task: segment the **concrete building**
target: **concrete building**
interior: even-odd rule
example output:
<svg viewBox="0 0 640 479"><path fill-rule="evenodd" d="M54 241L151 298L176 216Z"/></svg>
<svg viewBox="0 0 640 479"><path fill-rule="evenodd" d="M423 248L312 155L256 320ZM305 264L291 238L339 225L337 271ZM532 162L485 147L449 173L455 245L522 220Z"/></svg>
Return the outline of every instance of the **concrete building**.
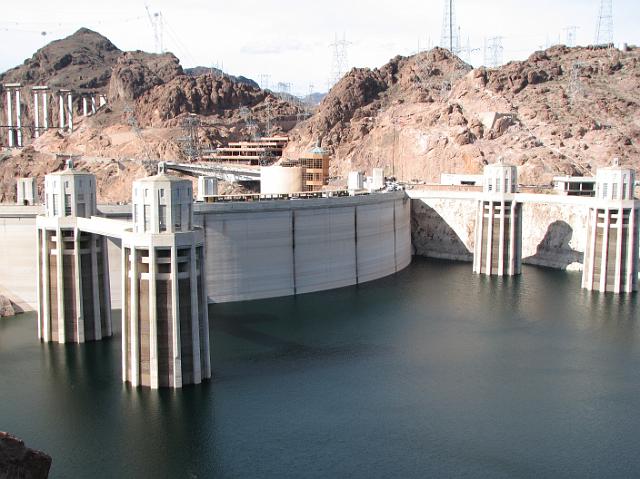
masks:
<svg viewBox="0 0 640 479"><path fill-rule="evenodd" d="M307 153L299 157L299 165L304 168L303 191L321 191L328 181L330 156L327 151L322 148L319 144Z"/></svg>
<svg viewBox="0 0 640 479"><path fill-rule="evenodd" d="M35 205L38 201L36 178L18 178L16 186L17 192L16 199L17 197L17 204L22 205Z"/></svg>
<svg viewBox="0 0 640 479"><path fill-rule="evenodd" d="M587 242L582 281L583 288L605 292L623 293L636 291L638 279L638 227L639 204L634 199L635 170L621 167L616 159L612 167L598 169L596 176L596 195L593 205L589 210L589 219L587 231Z"/></svg>
<svg viewBox="0 0 640 479"><path fill-rule="evenodd" d="M557 176L553 178L554 190L559 194L570 196L586 196L591 197L595 196L595 187L596 179L592 177Z"/></svg>
<svg viewBox="0 0 640 479"><path fill-rule="evenodd" d="M517 191L517 167L505 164L500 159L497 163L486 166L484 170L483 192L477 202L476 222L473 267L475 273L500 276L521 274L522 244L522 205L516 200L515 195Z"/></svg>
<svg viewBox="0 0 640 479"><path fill-rule="evenodd" d="M373 168L372 173L372 177L368 181L367 188L371 191L377 191L382 189L385 185L385 181L384 170L381 168Z"/></svg>
<svg viewBox="0 0 640 479"><path fill-rule="evenodd" d="M349 172L348 179L348 185L347 189L350 191L356 191L364 189L364 173L357 171L353 171Z"/></svg>
<svg viewBox="0 0 640 479"><path fill-rule="evenodd" d="M203 159L218 162L228 162L251 165L271 164L282 157L282 153L288 142L288 137L262 137L255 141L235 142L230 143L225 147L217 148L212 154L204 157Z"/></svg>
<svg viewBox="0 0 640 479"><path fill-rule="evenodd" d="M198 179L197 201L202 202L206 202L207 198L218 195L218 181L217 177L213 176L199 176Z"/></svg>
<svg viewBox="0 0 640 479"><path fill-rule="evenodd" d="M272 166L263 166L260 171L261 178L260 181L260 194L288 194L300 192L304 190L303 183L303 175L304 169L299 166L287 166L276 165Z"/></svg>
<svg viewBox="0 0 640 479"><path fill-rule="evenodd" d="M98 340L112 335L109 272L106 238L82 231L78 227L78 220L96 215L96 181L94 175L74 170L72 162L68 162L66 170L45 176L45 216L37 216L37 267L38 335L42 341L65 343Z"/></svg>
<svg viewBox="0 0 640 479"><path fill-rule="evenodd" d="M196 384L211 376L204 242L203 229L193 227L192 186L190 181L169 176L162 172L158 175L133 182L133 225L129 232L122 235L122 293L123 301L122 326L122 360L123 380L135 386L164 387L179 388L188 384Z"/></svg>

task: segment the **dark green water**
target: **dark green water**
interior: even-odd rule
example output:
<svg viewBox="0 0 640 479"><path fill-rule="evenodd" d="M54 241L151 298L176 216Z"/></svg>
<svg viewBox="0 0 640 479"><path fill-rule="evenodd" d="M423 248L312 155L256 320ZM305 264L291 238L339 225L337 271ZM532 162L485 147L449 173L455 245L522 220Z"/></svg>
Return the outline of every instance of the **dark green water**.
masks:
<svg viewBox="0 0 640 479"><path fill-rule="evenodd" d="M504 280L473 276L470 265L420 260L394 277L353 288L289 298L211 306L213 381L178 391L133 389L120 383L120 334L110 341L80 345L42 345L37 340L33 314L0 321L0 430L10 431L53 456L52 478L355 477L554 477L640 477L640 344L638 296L621 297L583 292L579 275L526 267L521 278Z"/></svg>

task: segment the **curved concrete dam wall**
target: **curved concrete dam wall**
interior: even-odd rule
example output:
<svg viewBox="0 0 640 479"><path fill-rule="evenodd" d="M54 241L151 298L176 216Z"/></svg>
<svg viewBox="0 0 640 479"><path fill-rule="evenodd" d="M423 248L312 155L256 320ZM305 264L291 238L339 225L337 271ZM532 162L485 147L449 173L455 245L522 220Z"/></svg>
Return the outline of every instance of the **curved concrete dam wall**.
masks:
<svg viewBox="0 0 640 479"><path fill-rule="evenodd" d="M410 202L402 191L382 194L302 200L236 203L196 204L194 222L205 229L206 269L209 299L214 302L239 301L305 293L352 285L384 277L405 268L411 261ZM0 292L24 310L34 309L36 304L36 248L35 217L43 208L2 205L0 209ZM119 241L109 241L110 278L113 308L121 308L121 263ZM131 207L106 207L99 209L108 217L127 217Z"/></svg>
<svg viewBox="0 0 640 479"><path fill-rule="evenodd" d="M208 293L213 302L236 301L298 294L352 285L380 278L394 273L408 266L411 260L410 225L410 202L402 192L348 197L284 201L198 205L195 221L204 228L206 241Z"/></svg>

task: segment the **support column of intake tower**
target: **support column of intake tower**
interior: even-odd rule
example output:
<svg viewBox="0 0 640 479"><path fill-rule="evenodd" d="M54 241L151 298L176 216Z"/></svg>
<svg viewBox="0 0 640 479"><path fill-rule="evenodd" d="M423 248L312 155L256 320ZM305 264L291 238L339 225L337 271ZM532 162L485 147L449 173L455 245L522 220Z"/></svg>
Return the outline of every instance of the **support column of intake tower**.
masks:
<svg viewBox="0 0 640 479"><path fill-rule="evenodd" d="M193 191L191 182L167 175L162 171L158 175L133 182L133 229L122 239L123 265L122 364L123 380L137 386L180 388L188 384L196 384L211 377L207 297L205 275L204 235L202 229L193 227L192 218Z"/></svg>
<svg viewBox="0 0 640 479"><path fill-rule="evenodd" d="M477 202L473 271L480 274L503 276L510 275L521 274L522 243L522 204L516 201L517 183L517 168L500 160L496 163L484 168L483 191Z"/></svg>
<svg viewBox="0 0 640 479"><path fill-rule="evenodd" d="M596 175L596 196L589 210L586 247L582 282L582 288L603 292L628 293L638 290L638 247L640 202L634 199L635 170L629 168L621 167L618 160L614 160L614 166L598 169Z"/></svg>
<svg viewBox="0 0 640 479"><path fill-rule="evenodd" d="M94 175L77 171L69 160L66 170L45 176L45 216L37 216L37 256L38 336L44 342L79 343L91 340L98 340L112 335L109 283L109 273L106 237L79 231L77 218L88 218L96 215L96 181Z"/></svg>

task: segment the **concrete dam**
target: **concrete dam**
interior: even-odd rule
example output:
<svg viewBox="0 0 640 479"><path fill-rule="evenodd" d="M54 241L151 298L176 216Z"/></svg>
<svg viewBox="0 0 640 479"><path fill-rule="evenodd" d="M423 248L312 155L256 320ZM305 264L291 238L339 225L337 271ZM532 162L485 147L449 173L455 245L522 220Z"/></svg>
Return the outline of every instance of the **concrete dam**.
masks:
<svg viewBox="0 0 640 479"><path fill-rule="evenodd" d="M112 336L111 307L122 309L122 380L136 386L179 388L211 378L207 304L287 296L355 285L394 274L411 264L412 246L418 254L458 260L473 260L472 273L493 276L519 276L523 262L564 269L582 270L582 288L601 292L634 293L638 284L638 203L634 198L635 171L618 165L598 170L594 198L567 198L551 195L518 194L517 167L500 162L485 167L482 192L447 192L428 190L375 192L345 196L329 194L308 198L298 196L276 199L269 195L245 201L194 203L192 182L170 175L161 167L157 175L133 181L132 206L97 208L95 176L75 170L70 160L66 170L45 176L45 206L5 206L0 208L1 293L22 310L38 310L38 336L43 342L80 343Z"/></svg>
<svg viewBox="0 0 640 479"><path fill-rule="evenodd" d="M411 262L410 201L402 191L377 194L290 201L195 204L193 213L195 225L204 229L206 256L206 281L209 302L229 302L298 294L358 284L387 276L405 268ZM8 298L19 308L26 311L35 310L37 305L36 282L36 216L43 213L43 206L1 205L0 210L0 293ZM121 245L117 239L108 239L112 308L122 308L121 261ZM98 206L100 213L107 218L131 219L131 206Z"/></svg>

